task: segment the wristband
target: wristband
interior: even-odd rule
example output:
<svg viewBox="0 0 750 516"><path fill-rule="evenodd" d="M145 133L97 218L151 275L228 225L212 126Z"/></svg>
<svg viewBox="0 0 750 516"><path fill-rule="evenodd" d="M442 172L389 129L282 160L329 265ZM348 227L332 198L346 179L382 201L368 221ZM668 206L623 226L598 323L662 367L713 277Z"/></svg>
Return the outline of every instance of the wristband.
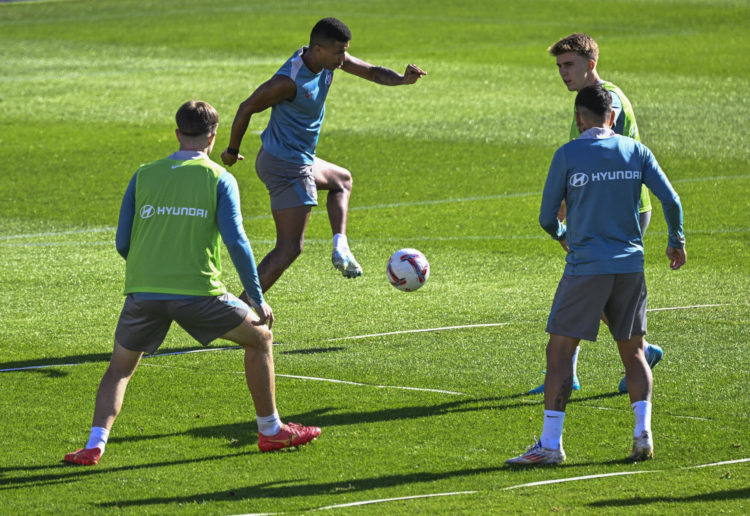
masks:
<svg viewBox="0 0 750 516"><path fill-rule="evenodd" d="M235 148L227 147L226 152L228 154L234 156L238 156L239 154L239 149Z"/></svg>

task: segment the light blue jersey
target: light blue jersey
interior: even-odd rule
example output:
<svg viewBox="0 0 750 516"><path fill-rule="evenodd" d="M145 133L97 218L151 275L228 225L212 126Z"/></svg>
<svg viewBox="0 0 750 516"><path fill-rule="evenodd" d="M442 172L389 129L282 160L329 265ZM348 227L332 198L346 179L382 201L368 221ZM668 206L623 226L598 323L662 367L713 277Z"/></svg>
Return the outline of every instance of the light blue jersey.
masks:
<svg viewBox="0 0 750 516"><path fill-rule="evenodd" d="M558 149L553 158L544 189L539 220L543 228L557 240L566 239L569 250L566 259L565 275L620 274L643 271L644 256L641 229L639 223L639 202L642 184L646 185L661 201L669 232L669 245L674 248L683 248L682 208L679 197L674 190L649 149L631 138L615 134L611 129L593 128ZM557 219L558 210L564 198L567 206L567 226Z"/></svg>
<svg viewBox="0 0 750 516"><path fill-rule="evenodd" d="M317 143L325 112L325 102L333 77L333 71L324 69L316 75L303 63L302 56L307 47L303 47L294 53L275 75L283 75L291 78L297 86L295 99L291 101L285 100L273 106L268 126L262 133L261 138L264 149L274 156L287 162L309 165L313 163Z"/></svg>

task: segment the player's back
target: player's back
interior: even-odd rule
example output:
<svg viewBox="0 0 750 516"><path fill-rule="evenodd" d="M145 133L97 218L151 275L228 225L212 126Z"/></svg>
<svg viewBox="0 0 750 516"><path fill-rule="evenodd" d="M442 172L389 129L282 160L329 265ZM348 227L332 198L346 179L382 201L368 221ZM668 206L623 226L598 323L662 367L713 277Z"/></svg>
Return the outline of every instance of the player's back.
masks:
<svg viewBox="0 0 750 516"><path fill-rule="evenodd" d="M570 142L561 148L567 164L565 201L567 206L567 240L570 251L568 255L566 273L573 274L598 274L636 272L642 270L643 264L642 236L639 224L638 208L643 178L643 159L639 144L630 138L614 135L606 138L580 138Z"/></svg>

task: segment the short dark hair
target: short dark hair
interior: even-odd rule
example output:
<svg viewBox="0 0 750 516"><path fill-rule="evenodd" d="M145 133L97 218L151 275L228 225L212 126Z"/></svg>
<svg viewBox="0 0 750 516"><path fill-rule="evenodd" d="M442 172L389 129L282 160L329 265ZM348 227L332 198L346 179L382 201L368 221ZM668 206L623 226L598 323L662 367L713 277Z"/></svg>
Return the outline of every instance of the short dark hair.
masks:
<svg viewBox="0 0 750 516"><path fill-rule="evenodd" d="M181 134L188 136L194 136L207 135L215 131L218 125L218 114L214 107L205 102L192 100L185 103L179 108L176 114L176 120L177 126Z"/></svg>
<svg viewBox="0 0 750 516"><path fill-rule="evenodd" d="M311 32L310 37L310 46L317 45L323 45L330 44L334 42L349 42L351 39L351 33L349 28L341 21L336 18L329 17L322 19L316 23Z"/></svg>
<svg viewBox="0 0 750 516"><path fill-rule="evenodd" d="M572 52L588 59L598 60L599 51L596 41L585 33L574 33L560 40L556 43L548 48L549 53L554 56L558 56L565 53Z"/></svg>
<svg viewBox="0 0 750 516"><path fill-rule="evenodd" d="M579 107L587 110L593 115L602 118L606 118L612 110L612 98L610 93L600 85L591 85L583 88L578 92L574 103L576 111L579 111Z"/></svg>

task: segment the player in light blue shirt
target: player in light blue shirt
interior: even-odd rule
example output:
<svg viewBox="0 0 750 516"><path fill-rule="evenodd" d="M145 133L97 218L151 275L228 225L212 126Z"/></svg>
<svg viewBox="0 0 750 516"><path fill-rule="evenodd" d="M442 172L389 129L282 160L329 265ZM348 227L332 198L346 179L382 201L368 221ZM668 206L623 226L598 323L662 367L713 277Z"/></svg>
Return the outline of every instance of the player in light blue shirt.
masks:
<svg viewBox="0 0 750 516"><path fill-rule="evenodd" d="M252 115L272 108L270 120L261 137L262 144L255 162L256 172L269 191L277 236L276 247L258 264L258 273L263 293L271 287L302 251L304 235L312 206L317 205L317 190L328 190L327 209L333 236L332 263L347 278L361 276L362 269L350 251L346 235L347 216L353 177L348 170L315 156L315 151L325 112L325 100L337 69L380 84L392 86L413 84L426 73L413 64L408 65L402 75L390 69L372 65L347 53L352 34L343 22L334 18L323 18L312 29L309 46L298 49L271 79L261 85L240 105L233 124L229 145L222 155L222 160L227 167L244 158L238 151Z"/></svg>
<svg viewBox="0 0 750 516"><path fill-rule="evenodd" d="M599 51L596 41L586 34L574 33L558 41L547 50L555 57L560 76L568 90L578 92L585 86L600 85L610 93L615 120L612 130L616 133L641 141L632 105L621 89L612 83L601 79L597 71ZM645 234L650 221L652 208L647 186L642 184L639 212L639 222L642 234ZM663 358L663 351L658 345L647 344L647 356L651 369ZM576 374L578 354L578 349L573 357L574 371L574 391L581 388ZM570 132L570 139L577 139L580 135L574 115ZM529 394L544 393L544 384L528 391ZM627 392L625 377L620 382L618 389L621 393ZM561 220L565 220L565 204L563 203L557 216Z"/></svg>
<svg viewBox="0 0 750 516"><path fill-rule="evenodd" d="M576 98L576 119L581 135L557 150L552 161L543 193L539 219L541 226L568 251L565 271L555 294L548 320L547 371L545 382L544 421L541 439L524 453L506 462L517 465L558 464L565 460L562 437L565 409L573 387L574 372L572 358L581 340L596 341L602 312L607 317L609 330L617 344L626 371L627 387L635 417L632 449L629 460L638 461L653 458L651 419L652 374L645 353L647 295L643 266L643 245L639 217L639 203L642 184L646 184L661 202L668 227L667 256L674 271L686 262L681 201L648 148L631 138L615 134L611 129L615 117L609 92L601 85L582 87ZM567 225L558 219L557 213L563 199L567 205Z"/></svg>

